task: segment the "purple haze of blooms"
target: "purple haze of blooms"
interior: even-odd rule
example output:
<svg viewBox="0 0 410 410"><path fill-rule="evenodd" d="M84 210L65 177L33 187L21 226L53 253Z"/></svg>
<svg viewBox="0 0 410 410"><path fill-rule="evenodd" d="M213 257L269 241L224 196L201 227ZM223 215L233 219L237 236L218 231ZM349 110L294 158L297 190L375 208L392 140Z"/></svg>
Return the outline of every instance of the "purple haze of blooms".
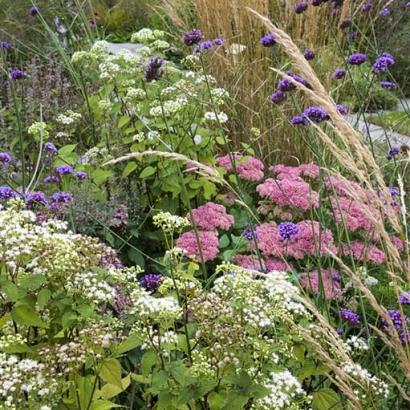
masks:
<svg viewBox="0 0 410 410"><path fill-rule="evenodd" d="M275 45L276 43L277 38L276 37L273 33L267 33L267 34L263 36L260 40L260 44L265 47L270 47Z"/></svg>
<svg viewBox="0 0 410 410"><path fill-rule="evenodd" d="M284 241L289 240L296 236L298 234L299 230L297 225L291 222L283 222L278 225L278 229L280 238Z"/></svg>
<svg viewBox="0 0 410 410"><path fill-rule="evenodd" d="M380 80L380 85L382 88L389 89L396 89L397 87L397 85L393 82L388 81L384 80L382 80L381 82Z"/></svg>
<svg viewBox="0 0 410 410"><path fill-rule="evenodd" d="M400 152L400 148L398 147L393 147L387 152L386 157L387 160L391 160L393 157L397 156Z"/></svg>
<svg viewBox="0 0 410 410"><path fill-rule="evenodd" d="M200 43L199 44L195 49L195 52L200 52L208 50L212 48L213 46L213 42L208 40Z"/></svg>
<svg viewBox="0 0 410 410"><path fill-rule="evenodd" d="M395 60L393 56L389 53L384 52L376 59L372 67L372 71L373 73L377 73L386 72L390 66L395 64Z"/></svg>
<svg viewBox="0 0 410 410"><path fill-rule="evenodd" d="M343 29L347 28L351 26L352 22L350 17L345 17L340 24L340 28Z"/></svg>
<svg viewBox="0 0 410 410"><path fill-rule="evenodd" d="M373 6L372 2L369 1L363 4L361 9L363 12L367 12L371 10L373 7Z"/></svg>
<svg viewBox="0 0 410 410"><path fill-rule="evenodd" d="M72 195L69 193L68 193L61 191L62 192L57 192L52 195L51 198L52 202L55 203L66 203L71 201L72 199Z"/></svg>
<svg viewBox="0 0 410 410"><path fill-rule="evenodd" d="M311 2L312 6L315 6L316 7L321 5L322 1L323 0L312 0Z"/></svg>
<svg viewBox="0 0 410 410"><path fill-rule="evenodd" d="M7 163L11 162L12 158L11 157L8 153L4 152L0 152L0 162L3 163Z"/></svg>
<svg viewBox="0 0 410 410"><path fill-rule="evenodd" d="M350 310L345 308L341 308L339 312L342 319L343 319L348 322L351 326L359 325L360 323L360 315Z"/></svg>
<svg viewBox="0 0 410 410"><path fill-rule="evenodd" d="M59 183L60 181L59 177L54 175L50 176L46 176L43 180L43 183L48 184Z"/></svg>
<svg viewBox="0 0 410 410"><path fill-rule="evenodd" d="M164 59L160 57L152 57L146 66L145 71L145 79L149 82L154 80L158 80L162 75L163 74L163 70L162 65L164 61Z"/></svg>
<svg viewBox="0 0 410 410"><path fill-rule="evenodd" d="M288 79L284 78L280 80L278 84L278 90L282 92L285 92L290 91L296 88L294 84Z"/></svg>
<svg viewBox="0 0 410 410"><path fill-rule="evenodd" d="M34 6L30 8L29 13L32 16L36 16L34 15L38 14L39 11L37 7Z"/></svg>
<svg viewBox="0 0 410 410"><path fill-rule="evenodd" d="M10 50L12 47L10 43L5 40L0 40L0 47L6 50Z"/></svg>
<svg viewBox="0 0 410 410"><path fill-rule="evenodd" d="M296 14L300 14L304 12L308 7L308 3L306 2L298 2L294 7L295 12Z"/></svg>
<svg viewBox="0 0 410 410"><path fill-rule="evenodd" d="M388 190L390 195L394 197L395 196L399 196L400 194L399 189L396 187L389 187Z"/></svg>
<svg viewBox="0 0 410 410"><path fill-rule="evenodd" d="M48 154L53 156L57 154L58 152L58 151L54 144L50 142L47 142L44 147L44 151Z"/></svg>
<svg viewBox="0 0 410 410"><path fill-rule="evenodd" d="M0 186L0 200L5 200L13 198L16 198L17 196L16 192L8 186Z"/></svg>
<svg viewBox="0 0 410 410"><path fill-rule="evenodd" d="M200 42L203 37L203 33L198 29L193 29L192 31L184 33L183 36L183 40L186 46L191 46Z"/></svg>
<svg viewBox="0 0 410 410"><path fill-rule="evenodd" d="M338 68L333 72L332 77L333 78L338 80L344 78L346 74L346 70L342 68Z"/></svg>
<svg viewBox="0 0 410 410"><path fill-rule="evenodd" d="M224 41L220 38L216 38L213 40L213 44L217 46L222 46L224 45Z"/></svg>
<svg viewBox="0 0 410 410"><path fill-rule="evenodd" d="M403 291L398 300L398 304L403 305L410 305L410 291L405 291L404 293Z"/></svg>
<svg viewBox="0 0 410 410"><path fill-rule="evenodd" d="M348 113L348 109L345 105L341 104L336 104L336 107L340 114L345 115L349 114Z"/></svg>
<svg viewBox="0 0 410 410"><path fill-rule="evenodd" d="M257 239L257 234L254 228L247 228L242 232L242 236L246 238L246 239L250 241L250 240Z"/></svg>
<svg viewBox="0 0 410 410"><path fill-rule="evenodd" d="M72 166L68 165L64 165L57 167L55 170L56 174L61 175L69 175L73 173L73 169Z"/></svg>
<svg viewBox="0 0 410 410"><path fill-rule="evenodd" d="M350 55L348 58L348 63L352 65L360 65L364 63L367 59L367 57L365 54L361 53L357 53Z"/></svg>
<svg viewBox="0 0 410 410"><path fill-rule="evenodd" d="M10 73L10 78L14 80L19 80L24 78L25 77L25 73L20 69L18 68L14 68Z"/></svg>
<svg viewBox="0 0 410 410"><path fill-rule="evenodd" d="M88 174L87 173L83 171L78 171L80 172L77 172L75 176L76 176L77 179L81 181L85 180L88 176Z"/></svg>
<svg viewBox="0 0 410 410"><path fill-rule="evenodd" d="M336 271L332 271L331 274L332 279L335 281L339 282L341 279L341 275Z"/></svg>
<svg viewBox="0 0 410 410"><path fill-rule="evenodd" d="M306 60L313 60L315 57L315 53L314 51L310 49L306 49L303 54Z"/></svg>
<svg viewBox="0 0 410 410"><path fill-rule="evenodd" d="M26 194L26 202L28 206L32 205L37 204L47 205L48 201L45 194L43 192L39 191L33 191Z"/></svg>
<svg viewBox="0 0 410 410"><path fill-rule="evenodd" d="M401 330L403 327L404 322L408 320L406 316L399 311L401 310L389 310L387 311L392 321L394 326L397 330ZM387 320L383 318L382 319L382 323L384 326L388 326Z"/></svg>
<svg viewBox="0 0 410 410"><path fill-rule="evenodd" d="M388 17L391 13L390 9L387 7L385 7L381 9L380 14L383 17Z"/></svg>
<svg viewBox="0 0 410 410"><path fill-rule="evenodd" d="M154 292L159 286L162 281L162 275L160 274L145 274L145 275L139 278L138 280L141 286L145 288L147 290L151 292Z"/></svg>
<svg viewBox="0 0 410 410"><path fill-rule="evenodd" d="M272 103L277 104L281 103L282 102L287 98L285 93L280 90L276 90L271 96L270 99Z"/></svg>
<svg viewBox="0 0 410 410"><path fill-rule="evenodd" d="M310 86L308 82L302 77L298 75L291 71L287 71L287 75L289 76L297 82L298 82L303 85L307 87L308 88L310 88Z"/></svg>
<svg viewBox="0 0 410 410"><path fill-rule="evenodd" d="M290 122L291 122L292 125L308 125L309 123L308 119L303 115L297 115L293 117Z"/></svg>
<svg viewBox="0 0 410 410"><path fill-rule="evenodd" d="M303 115L311 120L311 121L319 123L325 121L329 119L329 116L327 112L322 108L318 106L313 106L306 108L303 113Z"/></svg>

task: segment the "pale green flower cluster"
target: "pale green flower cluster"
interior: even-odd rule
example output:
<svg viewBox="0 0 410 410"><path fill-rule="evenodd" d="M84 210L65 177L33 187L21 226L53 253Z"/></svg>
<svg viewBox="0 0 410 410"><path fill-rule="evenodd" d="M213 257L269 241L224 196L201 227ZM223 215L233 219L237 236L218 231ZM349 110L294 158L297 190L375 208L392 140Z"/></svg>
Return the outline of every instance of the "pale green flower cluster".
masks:
<svg viewBox="0 0 410 410"><path fill-rule="evenodd" d="M28 129L28 134L35 136L40 136L44 139L48 138L49 134L49 132L47 130L47 124L43 122L34 122Z"/></svg>
<svg viewBox="0 0 410 410"><path fill-rule="evenodd" d="M187 218L178 216L177 215L173 215L169 212L162 212L157 213L153 218L153 222L154 226L162 229L163 231L169 233L178 232L191 225Z"/></svg>
<svg viewBox="0 0 410 410"><path fill-rule="evenodd" d="M131 42L136 43L141 43L148 44L161 40L165 37L165 32L164 32L160 30L152 30L148 28L143 28L137 32L132 34L131 38Z"/></svg>

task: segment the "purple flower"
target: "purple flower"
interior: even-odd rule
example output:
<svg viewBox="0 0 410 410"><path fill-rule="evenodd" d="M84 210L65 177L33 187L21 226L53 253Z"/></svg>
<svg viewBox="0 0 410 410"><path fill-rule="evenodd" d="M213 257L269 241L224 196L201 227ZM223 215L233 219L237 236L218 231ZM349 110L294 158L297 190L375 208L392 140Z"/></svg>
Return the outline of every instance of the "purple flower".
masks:
<svg viewBox="0 0 410 410"><path fill-rule="evenodd" d="M381 9L380 14L383 17L388 17L391 13L390 9L387 7L385 7Z"/></svg>
<svg viewBox="0 0 410 410"><path fill-rule="evenodd" d="M83 171L80 171L75 174L76 178L81 181L85 180L88 176L88 174L87 173Z"/></svg>
<svg viewBox="0 0 410 410"><path fill-rule="evenodd" d="M10 50L12 47L10 43L4 40L0 40L0 47L6 50Z"/></svg>
<svg viewBox="0 0 410 410"><path fill-rule="evenodd" d="M371 2L367 2L363 4L361 9L363 12L367 12L369 11L373 8L373 4Z"/></svg>
<svg viewBox="0 0 410 410"><path fill-rule="evenodd" d="M286 100L286 94L280 90L276 90L271 96L270 99L274 104L278 104Z"/></svg>
<svg viewBox="0 0 410 410"><path fill-rule="evenodd" d="M397 330L401 330L403 326L403 324L407 321L407 317L398 310L389 310L387 311L393 323L393 325ZM386 319L382 318L382 322L383 326L388 326L388 324Z"/></svg>
<svg viewBox="0 0 410 410"><path fill-rule="evenodd" d="M141 286L145 288L147 290L151 292L154 292L159 286L162 281L162 275L160 274L145 274L145 275L139 278L138 280Z"/></svg>
<svg viewBox="0 0 410 410"><path fill-rule="evenodd" d="M339 272L335 271L332 271L331 274L332 279L335 281L339 282L341 279L341 274L340 276Z"/></svg>
<svg viewBox="0 0 410 410"><path fill-rule="evenodd" d="M346 70L342 68L338 68L333 72L332 77L333 78L338 80L344 78L346 74Z"/></svg>
<svg viewBox="0 0 410 410"><path fill-rule="evenodd" d="M68 175L73 173L73 169L72 166L68 165L64 165L57 167L55 170L56 174L61 175Z"/></svg>
<svg viewBox="0 0 410 410"><path fill-rule="evenodd" d="M16 192L8 186L0 186L0 198L1 200L5 200L13 198L16 198L17 196Z"/></svg>
<svg viewBox="0 0 410 410"><path fill-rule="evenodd" d="M350 42L354 42L358 37L358 33L357 31L353 31L349 33L348 34L348 39Z"/></svg>
<svg viewBox="0 0 410 410"><path fill-rule="evenodd" d="M403 305L410 305L410 291L404 291L400 296L398 300L398 304Z"/></svg>
<svg viewBox="0 0 410 410"><path fill-rule="evenodd" d="M291 71L287 71L287 75L296 81L305 86L308 88L310 88L310 86L308 82L302 77L296 74Z"/></svg>
<svg viewBox="0 0 410 410"><path fill-rule="evenodd" d="M43 180L43 183L48 184L59 183L60 181L59 177L54 175L50 176L46 176Z"/></svg>
<svg viewBox="0 0 410 410"><path fill-rule="evenodd" d="M360 316L356 313L350 310L345 308L341 308L339 311L341 318L345 320L352 326L359 325L360 323Z"/></svg>
<svg viewBox="0 0 410 410"><path fill-rule="evenodd" d="M4 152L0 152L0 162L3 163L7 163L11 162L12 158L11 157L8 153Z"/></svg>
<svg viewBox="0 0 410 410"><path fill-rule="evenodd" d="M265 47L270 47L276 44L276 37L273 33L269 33L265 35L260 39L260 44Z"/></svg>
<svg viewBox="0 0 410 410"><path fill-rule="evenodd" d="M44 151L48 154L53 156L57 154L58 152L58 151L54 144L50 142L47 142L44 147Z"/></svg>
<svg viewBox="0 0 410 410"><path fill-rule="evenodd" d="M222 46L224 45L224 41L220 38L217 38L213 40L214 45L218 46Z"/></svg>
<svg viewBox="0 0 410 410"><path fill-rule="evenodd" d="M30 8L29 12L30 16L36 16L34 15L38 14L39 11L37 7L34 6Z"/></svg>
<svg viewBox="0 0 410 410"><path fill-rule="evenodd" d="M347 28L351 26L352 22L350 17L345 17L340 24L340 28L343 29Z"/></svg>
<svg viewBox="0 0 410 410"><path fill-rule="evenodd" d="M392 197L399 196L400 194L399 189L396 187L389 187L388 190L389 192Z"/></svg>
<svg viewBox="0 0 410 410"><path fill-rule="evenodd" d="M208 40L200 43L199 44L195 49L195 52L200 52L208 50L212 48L213 46L213 42Z"/></svg>
<svg viewBox="0 0 410 410"><path fill-rule="evenodd" d="M257 234L254 228L247 228L242 232L242 236L249 240L250 241L256 239L257 239Z"/></svg>
<svg viewBox="0 0 410 410"><path fill-rule="evenodd" d="M19 80L24 78L25 77L25 73L20 69L18 68L14 68L10 73L10 78L14 80Z"/></svg>
<svg viewBox="0 0 410 410"><path fill-rule="evenodd" d="M336 104L337 110L338 110L340 114L345 115L349 114L348 113L348 109L345 105L341 104Z"/></svg>
<svg viewBox="0 0 410 410"><path fill-rule="evenodd" d="M193 29L192 31L184 33L183 35L183 39L184 43L188 46L191 46L200 42L203 37L203 33L198 29Z"/></svg>
<svg viewBox="0 0 410 410"><path fill-rule="evenodd" d="M280 80L278 84L278 91L285 92L295 89L295 86L291 80L284 78Z"/></svg>
<svg viewBox="0 0 410 410"><path fill-rule="evenodd" d="M308 119L303 115L297 115L293 117L290 122L291 122L292 125L308 125L309 123Z"/></svg>
<svg viewBox="0 0 410 410"><path fill-rule="evenodd" d="M386 72L391 65L395 64L395 60L393 56L391 54L384 52L376 59L372 67L372 71L373 73L377 73Z"/></svg>
<svg viewBox="0 0 410 410"><path fill-rule="evenodd" d="M33 191L26 194L26 202L28 206L34 205L37 204L47 205L48 201L45 194L43 192L39 191Z"/></svg>
<svg viewBox="0 0 410 410"><path fill-rule="evenodd" d="M304 110L303 115L311 120L311 121L319 123L325 121L329 119L329 116L327 112L322 108L318 106L313 106L306 108L305 111Z"/></svg>
<svg viewBox="0 0 410 410"><path fill-rule="evenodd" d="M152 57L149 61L145 69L145 79L149 82L154 80L158 80L162 75L163 74L163 70L162 65L164 61L164 59L159 57Z"/></svg>
<svg viewBox="0 0 410 410"><path fill-rule="evenodd" d="M313 60L315 57L315 53L314 51L310 49L306 49L303 54L306 60Z"/></svg>
<svg viewBox="0 0 410 410"><path fill-rule="evenodd" d="M393 147L387 152L386 157L387 160L391 160L394 157L400 153L400 148L398 147Z"/></svg>
<svg viewBox="0 0 410 410"><path fill-rule="evenodd" d="M321 5L323 1L324 0L312 0L311 2L312 6L315 6L316 7Z"/></svg>
<svg viewBox="0 0 410 410"><path fill-rule="evenodd" d="M350 55L348 58L348 63L352 65L360 65L364 63L367 59L367 57L365 54L361 53L357 53Z"/></svg>
<svg viewBox="0 0 410 410"><path fill-rule="evenodd" d="M389 89L396 89L397 87L397 85L393 82L388 81L384 80L382 80L381 82L380 80L380 85L382 88Z"/></svg>
<svg viewBox="0 0 410 410"><path fill-rule="evenodd" d="M298 234L299 230L297 225L291 222L283 222L278 225L279 236L283 241L292 239L294 237Z"/></svg>
<svg viewBox="0 0 410 410"><path fill-rule="evenodd" d="M52 195L51 198L52 202L55 203L66 203L71 201L72 199L72 195L69 193L68 193L61 191L62 192L57 192Z"/></svg>
<svg viewBox="0 0 410 410"><path fill-rule="evenodd" d="M304 12L308 7L308 3L306 2L298 2L294 7L295 12L296 14L300 14Z"/></svg>
<svg viewBox="0 0 410 410"><path fill-rule="evenodd" d="M341 328L336 328L335 330L340 337L344 332L345 331Z"/></svg>

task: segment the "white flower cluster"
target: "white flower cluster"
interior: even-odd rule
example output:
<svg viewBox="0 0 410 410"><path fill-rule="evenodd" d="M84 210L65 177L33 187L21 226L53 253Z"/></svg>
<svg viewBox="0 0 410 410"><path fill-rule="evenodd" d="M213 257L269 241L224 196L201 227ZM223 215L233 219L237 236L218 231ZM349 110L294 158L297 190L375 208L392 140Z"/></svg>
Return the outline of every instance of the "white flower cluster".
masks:
<svg viewBox="0 0 410 410"><path fill-rule="evenodd" d="M141 350L146 350L152 348L156 350L161 349L163 353L166 353L168 349L169 351L171 346L176 346L178 342L178 334L172 330L167 330L163 332L165 333L160 334L157 329L150 327L149 330L149 334L146 338L146 342L141 345ZM136 329L136 331L141 332L141 328Z"/></svg>
<svg viewBox="0 0 410 410"><path fill-rule="evenodd" d="M34 122L28 129L28 134L36 136L38 135L43 137L43 139L48 138L49 134L47 130L47 124L44 122Z"/></svg>
<svg viewBox="0 0 410 410"><path fill-rule="evenodd" d="M0 350L4 350L10 347L11 346L15 347L19 345L24 345L27 341L20 333L13 335L15 334L2 335L0 338Z"/></svg>
<svg viewBox="0 0 410 410"><path fill-rule="evenodd" d="M108 160L109 156L108 148L104 147L99 147L95 146L87 151L85 153L81 158L81 163L84 164L88 164L88 163L92 164L97 165L104 161Z"/></svg>
<svg viewBox="0 0 410 410"><path fill-rule="evenodd" d="M156 105L150 109L150 115L154 117L159 117L164 116L169 117L176 114L184 108L188 103L188 99L182 96L174 100L170 100L164 101L163 105Z"/></svg>
<svg viewBox="0 0 410 410"><path fill-rule="evenodd" d="M228 116L222 111L218 113L212 112L206 112L204 115L205 120L212 122L217 122L221 124L223 124L227 122L228 120Z"/></svg>
<svg viewBox="0 0 410 410"><path fill-rule="evenodd" d="M387 384L375 376L370 373L367 369L362 368L360 364L351 362L342 364L341 368L354 379L358 382L359 386L361 386L363 390L368 392L368 394L373 395L378 395L387 398L389 394L389 389ZM357 388L354 392L362 400L366 399L367 395L366 393L362 393Z"/></svg>
<svg viewBox="0 0 410 410"><path fill-rule="evenodd" d="M175 298L169 297L155 298L140 288L131 294L131 298L133 303L133 306L130 311L141 319L156 322L171 320L177 320L182 314L182 310Z"/></svg>
<svg viewBox="0 0 410 410"><path fill-rule="evenodd" d="M169 43L167 41L161 40L157 40L150 44L151 49L152 48L158 50L163 50L168 49L171 47Z"/></svg>
<svg viewBox="0 0 410 410"><path fill-rule="evenodd" d="M80 120L81 120L82 116L80 113L77 113L71 110L69 110L64 114L59 114L56 118L56 122L57 122L63 125L69 126L74 124Z"/></svg>
<svg viewBox="0 0 410 410"><path fill-rule="evenodd" d="M200 59L198 55L196 54L190 54L183 58L183 59L181 62L184 66L192 70L193 69L197 69L200 65Z"/></svg>
<svg viewBox="0 0 410 410"><path fill-rule="evenodd" d="M205 377L212 378L215 374L215 370L212 366L204 352L195 349L192 353L192 365L190 371L194 377Z"/></svg>
<svg viewBox="0 0 410 410"><path fill-rule="evenodd" d="M160 39L164 38L165 34L163 31L159 30L152 30L148 28L143 28L137 32L132 34L131 37L131 42L136 43L150 43L156 40L160 40Z"/></svg>
<svg viewBox="0 0 410 410"><path fill-rule="evenodd" d="M139 88L133 88L131 87L127 89L127 91L126 95L124 99L126 103L132 103L130 104L136 103L146 98L146 93L143 89Z"/></svg>
<svg viewBox="0 0 410 410"><path fill-rule="evenodd" d="M251 409L266 410L271 410L290 409L292 405L297 400L303 399L305 397L305 393L301 385L295 377L287 370L280 372L274 372L270 373L270 377L264 384L270 391L269 395L257 400Z"/></svg>
<svg viewBox="0 0 410 410"><path fill-rule="evenodd" d="M42 402L46 400L50 403L51 397L57 386L56 382L51 378L46 369L45 365L34 360L30 359L20 359L14 355L8 355L4 353L0 353L0 398L2 402L0 406L5 405L2 408L10 410L20 409L26 397L38 403Z"/></svg>
<svg viewBox="0 0 410 410"><path fill-rule="evenodd" d="M363 338L354 335L352 336L351 336L346 340L347 350L350 351L353 349L358 352L367 351L369 350L369 346L366 340Z"/></svg>
<svg viewBox="0 0 410 410"><path fill-rule="evenodd" d="M178 216L177 215L173 215L169 212L160 212L153 217L153 222L154 226L162 229L163 231L168 233L179 232L186 227L190 226L190 223L187 218Z"/></svg>
<svg viewBox="0 0 410 410"><path fill-rule="evenodd" d="M112 62L108 60L109 61L104 61L99 65L100 75L100 79L103 80L114 80L119 72L120 72L121 68L119 65Z"/></svg>
<svg viewBox="0 0 410 410"><path fill-rule="evenodd" d="M84 297L96 304L104 303L113 301L116 295L115 289L109 284L105 281L100 278L98 273L92 272L87 272L85 273L78 273L68 280L67 284L67 288L72 294L76 294L80 293Z"/></svg>

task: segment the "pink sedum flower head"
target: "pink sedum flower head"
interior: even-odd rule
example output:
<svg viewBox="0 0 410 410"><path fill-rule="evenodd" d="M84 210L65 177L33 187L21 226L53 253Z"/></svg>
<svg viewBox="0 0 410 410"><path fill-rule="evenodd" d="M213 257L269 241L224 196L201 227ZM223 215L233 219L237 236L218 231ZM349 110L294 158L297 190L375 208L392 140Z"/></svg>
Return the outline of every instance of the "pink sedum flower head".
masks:
<svg viewBox="0 0 410 410"><path fill-rule="evenodd" d="M217 257L219 251L218 246L218 238L216 232L212 231L199 231L198 234L200 247L202 254L203 261L205 262L213 260ZM176 241L176 245L186 251L188 256L193 256L197 262L201 262L201 255L195 233L195 231L188 231L180 236Z"/></svg>
<svg viewBox="0 0 410 410"><path fill-rule="evenodd" d="M254 157L250 156L243 156L239 153L232 153L231 156L227 155L219 157L216 160L218 165L224 169L229 172L233 172L234 168L231 159L235 162L235 167L239 177L244 180L251 181L257 181L261 180L264 176L264 166L262 162L258 159Z"/></svg>
<svg viewBox="0 0 410 410"><path fill-rule="evenodd" d="M321 274L316 270L312 272L302 274L300 280L301 285L305 290L315 294L321 293L322 285L323 289L324 297L329 300L341 300L343 293L341 287L340 280L340 276L337 272L327 269L321 270Z"/></svg>
<svg viewBox="0 0 410 410"><path fill-rule="evenodd" d="M197 208L192 210L193 218L197 228L208 231L212 231L217 229L228 230L233 225L234 221L234 217L226 213L226 208L222 205L217 204L212 202L209 202ZM191 216L189 213L186 218L191 222Z"/></svg>
<svg viewBox="0 0 410 410"><path fill-rule="evenodd" d="M234 263L246 269L261 271L261 263L264 272L272 272L276 271L283 272L291 271L293 267L283 260L278 258L265 258L260 261L257 255L236 255L233 259Z"/></svg>
<svg viewBox="0 0 410 410"><path fill-rule="evenodd" d="M345 256L351 256L354 260L359 261L365 262L367 261L372 262L375 264L383 264L386 258L384 252L379 249L375 245L357 240L350 242L350 247L348 244L344 245L342 251Z"/></svg>
<svg viewBox="0 0 410 410"><path fill-rule="evenodd" d="M319 206L319 196L317 192L313 191L308 183L302 179L297 177L298 178L287 178L280 180L276 180L272 178L265 179L265 182L257 186L256 190L261 197L269 198L273 203L283 207L286 206L293 208L298 208L304 211L306 211L312 207L317 209Z"/></svg>

